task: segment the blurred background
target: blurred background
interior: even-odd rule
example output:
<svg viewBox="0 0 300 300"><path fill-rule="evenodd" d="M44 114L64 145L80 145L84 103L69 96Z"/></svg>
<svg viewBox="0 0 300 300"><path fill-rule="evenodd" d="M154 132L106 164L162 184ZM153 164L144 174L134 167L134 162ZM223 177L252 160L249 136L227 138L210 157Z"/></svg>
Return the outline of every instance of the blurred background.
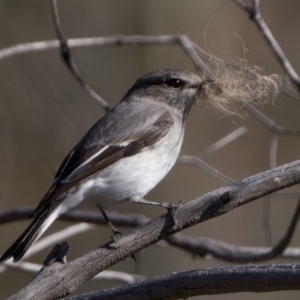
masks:
<svg viewBox="0 0 300 300"><path fill-rule="evenodd" d="M104 111L79 85L61 60L58 50L16 56L0 61L0 210L37 205L49 187L57 168L67 154L89 128L103 115ZM231 1L219 0L102 0L65 0L57 2L62 28L67 38L106 36L117 34L132 35L152 35L187 34L190 39L208 52L226 60L237 57L245 58L251 63L281 75L285 74L256 27L245 13ZM225 116L207 103L193 108L187 122L185 138L181 154L196 155L229 133L243 126L247 128L247 135L205 158L206 162L228 176L237 180L269 169L271 132L252 117ZM138 77L148 72L164 68L184 68L197 71L190 60L177 45L130 46L85 48L71 50L83 79L112 106L118 102ZM26 1L0 1L0 49L23 43L56 39L50 1L30 0ZM227 214L184 231L185 235L210 237L243 246L271 246L264 227L264 199L259 199ZM110 269L143 275L149 277L177 271L226 265L230 264L214 259L200 259L174 249L154 245L137 254L137 262L129 258L115 265ZM186 202L226 184L198 168L188 165L176 165L168 175L147 197L152 200L177 203L181 200ZM300 2L296 0L264 0L261 4L262 15L296 71L300 72L300 43L297 38L298 34ZM282 126L292 129L300 129L299 115L300 105L293 98L281 93L275 102L259 107L262 112ZM295 208L297 197L271 198L269 213L272 226L272 244L276 243L284 233ZM70 248L67 260L76 258L108 241L112 235L108 226L100 226L88 232L69 239ZM0 275L1 298L5 298L22 288L33 278L32 274L10 269ZM300 137L283 136L279 137L277 166L299 159ZM28 220L0 225L0 253L2 254L28 225ZM205 296L200 299L281 299L285 296L297 300L300 292L277 292L264 294L241 293L230 295ZM140 213L152 218L164 213L160 208L129 204L118 209L122 213ZM91 281L84 284L75 294L121 285L113 281ZM72 224L57 220L43 236ZM42 263L52 246L33 257L32 261ZM295 234L292 246L300 246L299 233ZM283 192L299 193L299 185ZM131 229L119 228L123 233Z"/></svg>

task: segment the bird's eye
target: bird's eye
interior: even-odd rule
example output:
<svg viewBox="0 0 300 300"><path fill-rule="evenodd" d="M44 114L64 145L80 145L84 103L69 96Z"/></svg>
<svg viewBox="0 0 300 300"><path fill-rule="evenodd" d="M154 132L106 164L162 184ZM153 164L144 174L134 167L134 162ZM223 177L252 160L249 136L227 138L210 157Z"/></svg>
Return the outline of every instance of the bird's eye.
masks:
<svg viewBox="0 0 300 300"><path fill-rule="evenodd" d="M179 88L183 85L183 81L179 79L175 78L171 79L166 83L171 87L174 88Z"/></svg>

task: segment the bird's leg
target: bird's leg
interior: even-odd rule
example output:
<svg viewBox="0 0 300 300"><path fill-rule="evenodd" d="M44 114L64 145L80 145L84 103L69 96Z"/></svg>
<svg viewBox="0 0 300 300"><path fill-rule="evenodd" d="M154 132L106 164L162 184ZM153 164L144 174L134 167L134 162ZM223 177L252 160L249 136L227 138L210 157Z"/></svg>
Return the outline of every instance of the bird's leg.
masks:
<svg viewBox="0 0 300 300"><path fill-rule="evenodd" d="M112 239L116 242L116 236L118 235L122 235L120 231L115 228L112 223L109 219L106 213L102 208L98 206L99 209L103 216L103 217L107 223L110 227L113 233L113 235Z"/></svg>
<svg viewBox="0 0 300 300"><path fill-rule="evenodd" d="M119 235L122 235L122 233L114 227L112 223L109 219L106 213L102 208L98 206L99 209L108 225L109 225L113 233L112 239L116 244L117 242L117 238L118 240L117 236ZM136 258L134 254L132 254L131 256L136 262Z"/></svg>
<svg viewBox="0 0 300 300"><path fill-rule="evenodd" d="M173 220L174 224L180 227L176 220L174 213L174 209L175 210L181 205L181 201L179 204L172 204L163 202L161 203L157 202L149 201L145 199L137 197L133 197L129 200L134 203L138 203L152 205L163 207L167 209Z"/></svg>

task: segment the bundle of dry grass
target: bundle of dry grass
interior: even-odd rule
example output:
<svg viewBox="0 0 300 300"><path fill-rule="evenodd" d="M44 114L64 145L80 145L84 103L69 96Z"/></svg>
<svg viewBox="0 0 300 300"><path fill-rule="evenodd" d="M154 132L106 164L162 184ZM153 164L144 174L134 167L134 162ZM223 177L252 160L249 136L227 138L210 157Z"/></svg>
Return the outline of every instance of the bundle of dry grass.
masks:
<svg viewBox="0 0 300 300"><path fill-rule="evenodd" d="M245 103L264 104L270 101L273 101L279 92L281 84L281 79L277 74L265 75L263 74L264 70L262 68L249 64L245 59L236 59L231 61L215 60L209 66L214 75L214 80L206 81L203 85L201 98L212 103L213 106L227 114L237 114L241 115L241 108Z"/></svg>

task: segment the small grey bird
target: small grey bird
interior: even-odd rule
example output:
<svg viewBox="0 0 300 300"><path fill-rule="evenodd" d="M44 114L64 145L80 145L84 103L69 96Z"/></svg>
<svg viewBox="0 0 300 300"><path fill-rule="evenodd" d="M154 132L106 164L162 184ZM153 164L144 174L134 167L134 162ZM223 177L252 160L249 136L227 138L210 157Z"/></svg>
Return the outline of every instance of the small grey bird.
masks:
<svg viewBox="0 0 300 300"><path fill-rule="evenodd" d="M167 69L150 73L137 80L118 105L113 108L92 127L63 161L56 175L51 187L32 214L33 221L25 231L1 257L0 262L3 262L13 256L15 262L19 261L24 255L32 243L36 241L58 216L83 205L93 205L98 207L115 234L117 232L107 217L105 210L119 205L128 201L162 206L168 208L172 208L172 204L151 202L142 198L163 179L175 163L179 154L183 140L185 121L191 107L200 91L203 82L199 76L186 70L174 69Z"/></svg>

